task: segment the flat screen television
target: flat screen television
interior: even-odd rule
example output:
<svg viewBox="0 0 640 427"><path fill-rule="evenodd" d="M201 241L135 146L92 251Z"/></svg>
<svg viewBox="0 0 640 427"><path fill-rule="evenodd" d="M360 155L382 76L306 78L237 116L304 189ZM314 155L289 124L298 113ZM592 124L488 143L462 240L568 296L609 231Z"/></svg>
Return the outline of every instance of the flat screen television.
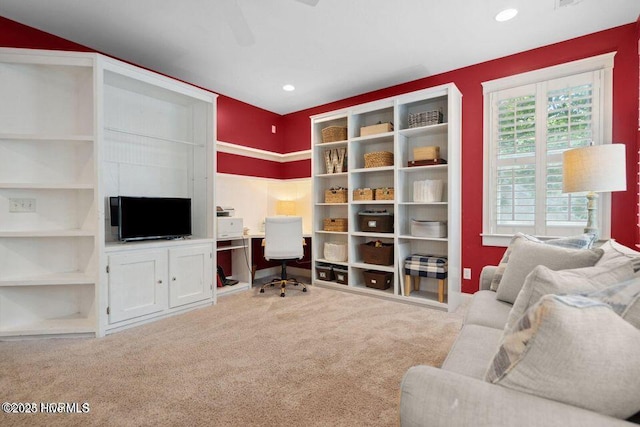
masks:
<svg viewBox="0 0 640 427"><path fill-rule="evenodd" d="M170 239L186 237L192 235L191 206L191 198L139 197L119 196L110 198L111 225L117 228L117 239L123 241L155 239Z"/></svg>

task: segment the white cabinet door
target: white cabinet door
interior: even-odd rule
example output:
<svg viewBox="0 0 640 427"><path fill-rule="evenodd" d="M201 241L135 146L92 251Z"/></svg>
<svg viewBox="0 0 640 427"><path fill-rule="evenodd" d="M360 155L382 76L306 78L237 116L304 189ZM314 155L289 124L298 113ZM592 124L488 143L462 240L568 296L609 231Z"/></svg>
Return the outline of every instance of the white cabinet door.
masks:
<svg viewBox="0 0 640 427"><path fill-rule="evenodd" d="M170 277L169 296L169 304L172 308L178 306L211 298L212 294L212 269L213 267L212 256L213 245L198 245L178 248L173 248L169 250L169 273Z"/></svg>
<svg viewBox="0 0 640 427"><path fill-rule="evenodd" d="M161 311L167 309L167 250L158 250L156 251L146 251L138 253L126 253L109 256L109 322L113 323Z"/></svg>

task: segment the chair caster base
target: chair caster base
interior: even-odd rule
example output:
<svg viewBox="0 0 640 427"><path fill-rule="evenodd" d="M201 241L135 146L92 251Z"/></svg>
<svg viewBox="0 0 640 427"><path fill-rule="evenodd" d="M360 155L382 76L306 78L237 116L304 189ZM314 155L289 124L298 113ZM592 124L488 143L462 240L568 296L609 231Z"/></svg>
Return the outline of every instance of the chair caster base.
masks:
<svg viewBox="0 0 640 427"><path fill-rule="evenodd" d="M307 288L303 288L302 290L303 292L307 292Z"/></svg>
<svg viewBox="0 0 640 427"><path fill-rule="evenodd" d="M281 297L285 298L283 297L285 297L285 293L281 293L280 296Z"/></svg>
<svg viewBox="0 0 640 427"><path fill-rule="evenodd" d="M260 293L264 293L264 289L260 289Z"/></svg>

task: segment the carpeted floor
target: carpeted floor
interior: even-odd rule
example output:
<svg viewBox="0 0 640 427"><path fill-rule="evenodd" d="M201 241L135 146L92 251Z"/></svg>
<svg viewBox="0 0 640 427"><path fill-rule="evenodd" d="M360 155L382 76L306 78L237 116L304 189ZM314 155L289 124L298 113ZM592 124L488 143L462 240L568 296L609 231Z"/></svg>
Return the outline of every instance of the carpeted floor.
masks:
<svg viewBox="0 0 640 427"><path fill-rule="evenodd" d="M451 314L430 309L317 287L309 287L309 293L289 290L286 298L280 298L277 288L262 295L255 290L221 298L217 305L141 326L99 339L58 339L0 342L0 393L2 402L88 402L90 411L85 414L0 414L0 425L43 425L178 426L183 425L244 426L390 426L398 424L399 386L404 372L411 366L419 364L441 365L460 328L463 309Z"/></svg>

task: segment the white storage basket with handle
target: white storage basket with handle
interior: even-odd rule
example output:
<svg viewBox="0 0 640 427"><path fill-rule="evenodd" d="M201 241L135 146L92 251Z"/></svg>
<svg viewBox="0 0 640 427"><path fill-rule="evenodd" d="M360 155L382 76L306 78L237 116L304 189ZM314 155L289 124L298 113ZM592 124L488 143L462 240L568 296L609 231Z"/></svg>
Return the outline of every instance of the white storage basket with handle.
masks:
<svg viewBox="0 0 640 427"><path fill-rule="evenodd" d="M324 259L328 261L335 262L343 262L347 261L347 243L340 243L324 242Z"/></svg>
<svg viewBox="0 0 640 427"><path fill-rule="evenodd" d="M439 238L443 238L447 237L447 223L443 221L431 221L411 219L411 235L417 237Z"/></svg>

